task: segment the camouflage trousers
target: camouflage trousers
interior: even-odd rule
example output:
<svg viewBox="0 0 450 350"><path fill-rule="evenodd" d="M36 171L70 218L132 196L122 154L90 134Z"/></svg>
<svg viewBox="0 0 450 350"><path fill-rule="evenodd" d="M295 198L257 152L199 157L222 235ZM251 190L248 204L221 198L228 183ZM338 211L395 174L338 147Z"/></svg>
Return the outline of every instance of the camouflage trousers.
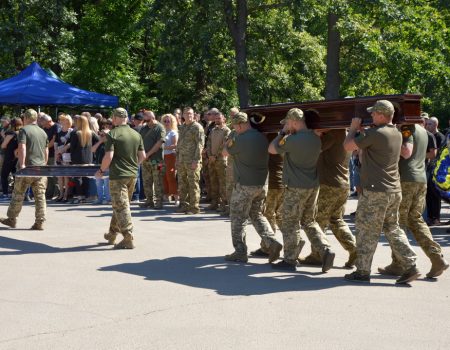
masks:
<svg viewBox="0 0 450 350"><path fill-rule="evenodd" d="M291 264L295 264L300 253L300 250L303 243L300 232L302 226L308 238L315 250L319 252L321 258L325 251L330 245L325 235L316 221L317 202L319 187L309 189L297 188L288 188L285 189L284 198L282 206L282 222L281 231L283 235L284 253L284 260Z"/></svg>
<svg viewBox="0 0 450 350"><path fill-rule="evenodd" d="M266 199L265 204L264 215L267 219L273 231L276 232L276 228L282 226L282 222L281 207L283 200L284 188L278 189L271 189L269 188Z"/></svg>
<svg viewBox="0 0 450 350"><path fill-rule="evenodd" d="M212 203L220 203L227 204L226 179L226 170L227 166L226 162L226 158L219 157L214 161L209 160L208 164L210 187L210 191Z"/></svg>
<svg viewBox="0 0 450 350"><path fill-rule="evenodd" d="M393 253L400 263L407 269L415 265L416 255L409 243L406 234L400 227L398 222L399 212L399 208L402 197L402 193L390 193L369 191L364 189L359 198L355 220L356 232L357 257L355 265L358 271L364 274L370 274L373 256L377 247L381 232L383 232L389 243Z"/></svg>
<svg viewBox="0 0 450 350"><path fill-rule="evenodd" d="M46 200L45 195L47 183L47 177L16 177L12 196L11 201L8 208L7 215L8 218L17 218L22 208L23 202L27 189L31 186L34 195L35 201L35 223L42 223L45 221L46 207Z"/></svg>
<svg viewBox="0 0 450 350"><path fill-rule="evenodd" d="M425 205L425 201L427 189L427 183L405 182L401 182L402 192L402 199L399 210L399 224L404 229L408 229L413 235L415 239L425 253L430 259L434 256L441 256L442 253L441 246L435 242L428 226L423 219L422 215ZM396 264L400 264L400 262L392 253L393 263Z"/></svg>
<svg viewBox="0 0 450 350"><path fill-rule="evenodd" d="M142 174L143 180L144 190L146 197L146 203L156 203L157 206L162 205L164 191L163 182L163 167L159 164L164 164L164 161L162 160L156 164L152 164L150 160L145 160L142 164Z"/></svg>
<svg viewBox="0 0 450 350"><path fill-rule="evenodd" d="M113 212L110 224L109 231L111 233L120 233L125 236L132 233L133 229L131 218L130 203L134 190L137 179L135 178L125 178L123 179L118 179L109 181L111 199Z"/></svg>
<svg viewBox="0 0 450 350"><path fill-rule="evenodd" d="M317 205L317 213L316 220L325 234L327 228L329 228L344 249L349 252L352 252L356 250L356 242L355 238L347 224L343 219L346 204L348 196L348 187L335 187L321 184L320 187ZM311 255L320 260L320 253L311 246Z"/></svg>
<svg viewBox="0 0 450 350"><path fill-rule="evenodd" d="M230 205L230 214L232 241L235 251L241 253L247 253L246 236L245 228L249 217L255 229L263 241L265 246L269 247L276 240L267 220L262 214L262 210L267 191L267 186L244 186L236 183L232 193Z"/></svg>
<svg viewBox="0 0 450 350"><path fill-rule="evenodd" d="M200 198L200 177L201 163L199 163L196 169L192 170L191 166L191 162L183 163L178 163L177 172L178 170L178 187L181 207L185 209L190 209L196 211L200 210L199 206Z"/></svg>

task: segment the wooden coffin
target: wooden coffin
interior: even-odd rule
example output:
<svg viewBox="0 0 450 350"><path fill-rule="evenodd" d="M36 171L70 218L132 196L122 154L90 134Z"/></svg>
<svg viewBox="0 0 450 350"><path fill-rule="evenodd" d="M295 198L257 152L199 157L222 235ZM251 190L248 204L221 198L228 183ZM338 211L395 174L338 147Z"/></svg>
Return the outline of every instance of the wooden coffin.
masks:
<svg viewBox="0 0 450 350"><path fill-rule="evenodd" d="M280 122L291 108L300 108L304 113L308 127L314 129L328 129L349 128L352 117L358 117L363 119L363 125L369 125L373 122L369 112L367 112L367 108L371 106L378 100L384 99L392 102L395 108L394 123L416 123L421 121L421 95L407 94L399 95L385 95L339 99L331 100L313 101L301 103L283 103L270 105L254 106L243 108L242 111L247 113L253 126L263 133L271 133L279 131L282 127Z"/></svg>
<svg viewBox="0 0 450 350"><path fill-rule="evenodd" d="M96 172L100 169L100 165L58 165L54 166L30 166L20 170L16 172L15 176L24 177L55 177L59 176L66 177L94 177Z"/></svg>

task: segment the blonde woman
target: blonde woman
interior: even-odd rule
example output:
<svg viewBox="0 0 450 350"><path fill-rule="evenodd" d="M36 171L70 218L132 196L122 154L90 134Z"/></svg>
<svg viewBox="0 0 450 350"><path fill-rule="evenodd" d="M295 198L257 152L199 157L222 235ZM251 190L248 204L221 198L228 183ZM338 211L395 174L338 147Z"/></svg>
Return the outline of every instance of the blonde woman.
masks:
<svg viewBox="0 0 450 350"><path fill-rule="evenodd" d="M99 138L90 128L88 118L82 114L80 117L75 120L76 132L72 132L70 143L71 163L76 165L91 164L93 163L92 145L98 142ZM76 192L78 197L73 200L73 204L77 204L84 200L88 194L89 184L88 178L83 177L75 179Z"/></svg>
<svg viewBox="0 0 450 350"><path fill-rule="evenodd" d="M168 199L173 195L177 204L178 200L179 200L178 195L175 164L176 162L176 150L178 138L177 119L171 114L165 114L162 118L162 122L165 128L166 132L164 147L164 158L166 170L164 177L164 185L165 195Z"/></svg>
<svg viewBox="0 0 450 350"><path fill-rule="evenodd" d="M55 156L57 165L70 165L70 158L69 160L70 153L68 152L70 145L70 138L73 130L72 127L72 119L70 115L66 114L61 114L59 117L59 124L61 125L61 129L56 136L55 141ZM60 196L56 200L56 202L67 202L69 193L69 177L58 177L58 182L60 190Z"/></svg>

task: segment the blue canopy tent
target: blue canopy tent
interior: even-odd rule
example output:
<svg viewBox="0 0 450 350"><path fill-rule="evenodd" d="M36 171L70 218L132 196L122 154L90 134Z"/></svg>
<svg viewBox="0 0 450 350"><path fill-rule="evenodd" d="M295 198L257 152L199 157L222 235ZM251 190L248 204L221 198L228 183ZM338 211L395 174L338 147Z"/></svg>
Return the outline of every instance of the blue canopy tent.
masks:
<svg viewBox="0 0 450 350"><path fill-rule="evenodd" d="M85 106L114 107L118 107L118 97L88 91L77 88L63 81L48 74L38 63L34 62L16 76L0 81L0 105L17 105L56 106L60 105L65 106Z"/></svg>

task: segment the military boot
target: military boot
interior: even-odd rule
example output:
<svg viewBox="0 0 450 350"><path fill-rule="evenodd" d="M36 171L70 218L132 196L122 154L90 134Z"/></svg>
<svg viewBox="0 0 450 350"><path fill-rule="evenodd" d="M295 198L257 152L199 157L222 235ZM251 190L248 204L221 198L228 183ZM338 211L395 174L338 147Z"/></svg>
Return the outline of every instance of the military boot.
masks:
<svg viewBox="0 0 450 350"><path fill-rule="evenodd" d="M299 263L305 265L318 266L322 266L322 261L318 258L312 255L309 255L304 258L299 258L297 259Z"/></svg>
<svg viewBox="0 0 450 350"><path fill-rule="evenodd" d="M44 230L43 225L43 223L41 222L35 222L30 229L33 230Z"/></svg>
<svg viewBox="0 0 450 350"><path fill-rule="evenodd" d="M436 255L431 256L430 259L432 263L432 266L430 270L426 275L427 278L434 278L440 276L445 270L449 268L449 263L444 259L442 255L434 254Z"/></svg>
<svg viewBox="0 0 450 350"><path fill-rule="evenodd" d="M246 263L248 262L248 258L246 253L240 253L235 251L235 252L232 253L224 256L225 261L241 262Z"/></svg>
<svg viewBox="0 0 450 350"><path fill-rule="evenodd" d="M107 240L109 245L114 245L117 235L118 234L111 232L109 232L104 234L104 238Z"/></svg>
<svg viewBox="0 0 450 350"><path fill-rule="evenodd" d="M269 263L271 263L275 261L280 257L280 253L282 249L282 244L276 241L273 241L269 247L268 250L268 257Z"/></svg>
<svg viewBox="0 0 450 350"><path fill-rule="evenodd" d="M133 243L133 236L130 234L125 234L124 237L124 239L120 242L118 244L114 245L114 249L134 249L135 247Z"/></svg>
<svg viewBox="0 0 450 350"><path fill-rule="evenodd" d="M12 228L16 228L16 219L14 218L0 218L0 223L1 223Z"/></svg>
<svg viewBox="0 0 450 350"><path fill-rule="evenodd" d="M404 270L400 265L393 263L390 264L383 268L379 267L378 270L379 273L383 275L394 276L400 276L403 274Z"/></svg>

